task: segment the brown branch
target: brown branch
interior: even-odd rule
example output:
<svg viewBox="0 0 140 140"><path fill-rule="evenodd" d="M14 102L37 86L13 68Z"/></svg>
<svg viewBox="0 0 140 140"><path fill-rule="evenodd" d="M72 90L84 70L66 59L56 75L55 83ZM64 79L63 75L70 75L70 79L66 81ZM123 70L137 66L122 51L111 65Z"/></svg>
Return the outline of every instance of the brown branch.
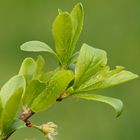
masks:
<svg viewBox="0 0 140 140"><path fill-rule="evenodd" d="M27 127L32 127L32 123L29 121L29 117L30 119L35 113L31 111L28 107L24 107L23 110L23 111L20 117L18 118L23 121L24 121Z"/></svg>
<svg viewBox="0 0 140 140"><path fill-rule="evenodd" d="M21 120L25 122L27 122L29 118L35 114L34 112L30 111L28 113L24 113L24 111L19 118Z"/></svg>
<svg viewBox="0 0 140 140"><path fill-rule="evenodd" d="M28 119L34 115L35 113L30 110L30 109L26 107L22 109L24 110L23 111L20 116L19 119L25 122L25 125L28 127L32 127L33 124L28 120ZM9 132L6 136L2 138L2 140L6 140L17 130L12 130L14 131Z"/></svg>

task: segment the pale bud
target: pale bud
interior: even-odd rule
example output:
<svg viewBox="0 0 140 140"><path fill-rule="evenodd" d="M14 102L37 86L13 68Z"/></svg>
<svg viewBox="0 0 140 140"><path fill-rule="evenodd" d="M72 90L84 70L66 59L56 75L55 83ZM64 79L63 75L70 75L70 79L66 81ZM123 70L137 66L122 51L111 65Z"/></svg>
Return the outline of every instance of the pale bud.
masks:
<svg viewBox="0 0 140 140"><path fill-rule="evenodd" d="M43 124L41 127L42 132L44 133L46 138L49 140L55 140L56 135L58 134L56 130L57 129L57 125L52 122L48 122L47 124Z"/></svg>

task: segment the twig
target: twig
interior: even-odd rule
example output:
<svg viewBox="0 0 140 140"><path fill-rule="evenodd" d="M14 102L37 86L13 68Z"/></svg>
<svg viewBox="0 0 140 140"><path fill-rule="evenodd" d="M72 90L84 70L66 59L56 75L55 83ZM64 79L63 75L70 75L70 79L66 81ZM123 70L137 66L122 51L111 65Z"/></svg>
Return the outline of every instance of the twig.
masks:
<svg viewBox="0 0 140 140"><path fill-rule="evenodd" d="M24 106L23 111L20 116L19 119L23 121L24 121L27 127L32 127L32 124L29 120L29 118L33 116L35 113L30 110L29 108L25 107ZM6 136L2 138L2 140L6 140L17 130L12 130L14 131L9 132Z"/></svg>

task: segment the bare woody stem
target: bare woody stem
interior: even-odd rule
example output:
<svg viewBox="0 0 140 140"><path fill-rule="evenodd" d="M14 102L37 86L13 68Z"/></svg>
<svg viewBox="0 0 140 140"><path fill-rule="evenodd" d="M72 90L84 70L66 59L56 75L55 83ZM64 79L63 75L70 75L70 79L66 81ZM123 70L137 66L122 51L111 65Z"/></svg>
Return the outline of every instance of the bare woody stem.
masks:
<svg viewBox="0 0 140 140"><path fill-rule="evenodd" d="M27 127L32 127L32 124L29 120L29 118L33 116L35 113L30 110L30 109L25 107L24 109L23 107L23 111L20 117L18 118L23 121L24 121Z"/></svg>

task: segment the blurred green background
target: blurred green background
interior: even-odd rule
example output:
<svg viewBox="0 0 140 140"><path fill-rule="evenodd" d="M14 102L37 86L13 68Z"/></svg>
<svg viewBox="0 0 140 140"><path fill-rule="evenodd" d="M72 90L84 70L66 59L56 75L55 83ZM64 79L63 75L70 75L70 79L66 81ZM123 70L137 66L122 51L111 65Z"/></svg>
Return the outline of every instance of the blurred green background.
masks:
<svg viewBox="0 0 140 140"><path fill-rule="evenodd" d="M115 114L112 108L101 103L95 102L67 100L61 103L55 105L45 112L38 114L32 118L33 121L39 124L50 121L53 121L59 125L59 130L58 140L140 140L140 84L140 79L136 79L136 80L111 88L99 91L98 93L122 99L124 103L124 112L120 117L116 119ZM87 43L92 46L106 50L108 54L108 63L113 67L116 65L120 65L124 66L129 70L140 75L140 0L81 0L84 6L85 14L84 28L80 39L78 45L79 48L83 42ZM19 46L23 43L30 40L38 40L46 42L54 48L53 40L51 34L51 25L57 13L57 9L59 8L70 11L72 8L79 0L6 0L0 0L0 85L4 84L9 78L17 73L23 59L27 56L31 56L35 58L38 54L29 53L20 51ZM33 129L23 129L16 132L9 140L44 140L43 135ZM46 57L47 67L48 70L55 68L57 64L54 57L49 54L45 54L41 54Z"/></svg>

